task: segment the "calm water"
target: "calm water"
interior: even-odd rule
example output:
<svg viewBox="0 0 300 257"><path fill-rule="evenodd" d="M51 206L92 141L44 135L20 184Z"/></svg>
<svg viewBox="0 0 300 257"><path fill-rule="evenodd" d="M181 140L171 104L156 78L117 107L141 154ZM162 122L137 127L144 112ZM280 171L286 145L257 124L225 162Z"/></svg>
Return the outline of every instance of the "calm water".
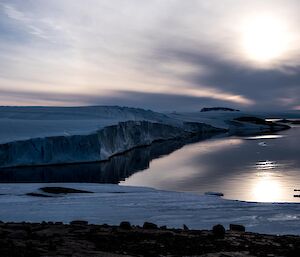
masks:
<svg viewBox="0 0 300 257"><path fill-rule="evenodd" d="M294 127L291 129L275 135L268 135L253 137L236 137L212 139L188 145L164 157L152 161L149 168L133 175L120 184L127 185L149 186L160 189L201 193L201 194L209 191L224 193L224 198L250 201L271 202L300 202L300 198L295 198L293 194L300 194L300 192L294 192L294 189L300 189L300 127Z"/></svg>
<svg viewBox="0 0 300 257"><path fill-rule="evenodd" d="M0 183L37 182L77 182L110 183L126 185L154 187L158 189L193 192L202 194L209 191L224 193L224 198L250 201L283 202L300 202L300 198L295 198L293 194L300 194L300 191L295 193L293 189L300 189L300 126L276 134L253 137L221 137L199 141L202 138L192 139L188 142L184 141L171 141L156 143L149 147L137 148L122 155L113 157L110 161L97 163L40 167L14 168L0 169Z"/></svg>

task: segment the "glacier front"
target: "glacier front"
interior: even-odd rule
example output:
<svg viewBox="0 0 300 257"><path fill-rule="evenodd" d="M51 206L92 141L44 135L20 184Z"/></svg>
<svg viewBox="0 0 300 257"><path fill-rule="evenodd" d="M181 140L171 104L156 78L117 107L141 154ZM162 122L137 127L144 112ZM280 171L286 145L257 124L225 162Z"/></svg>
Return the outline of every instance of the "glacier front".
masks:
<svg viewBox="0 0 300 257"><path fill-rule="evenodd" d="M147 110L135 108L112 106L93 106L91 107L0 107L0 168L8 167L73 163L102 161L136 147L148 145L156 141L190 137L196 135L201 135L231 131L245 131L258 132L271 130L269 125L261 125L232 120L242 115L241 113L228 114L220 113L216 116L199 112L179 114L175 113L164 114Z"/></svg>

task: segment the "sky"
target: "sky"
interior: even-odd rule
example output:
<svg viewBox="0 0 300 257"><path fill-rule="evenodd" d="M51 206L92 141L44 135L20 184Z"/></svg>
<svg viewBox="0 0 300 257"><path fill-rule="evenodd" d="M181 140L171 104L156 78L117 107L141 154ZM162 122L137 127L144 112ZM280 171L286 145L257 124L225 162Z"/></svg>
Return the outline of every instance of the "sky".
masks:
<svg viewBox="0 0 300 257"><path fill-rule="evenodd" d="M135 0L0 0L0 105L43 105L68 106L91 105L116 105L138 107L162 111L183 110L198 110L203 107L218 106L232 107L247 110L300 110L300 0L188 0L151 0L147 1Z"/></svg>

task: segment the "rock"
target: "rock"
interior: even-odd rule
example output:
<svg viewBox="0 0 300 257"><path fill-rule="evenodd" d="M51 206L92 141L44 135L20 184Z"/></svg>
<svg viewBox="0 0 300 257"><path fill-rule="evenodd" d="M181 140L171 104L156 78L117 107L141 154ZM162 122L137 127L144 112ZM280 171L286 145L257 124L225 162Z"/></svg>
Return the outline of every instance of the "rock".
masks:
<svg viewBox="0 0 300 257"><path fill-rule="evenodd" d="M80 220L73 220L75 221L71 221L70 224L71 225L82 225L83 226L88 225L88 221Z"/></svg>
<svg viewBox="0 0 300 257"><path fill-rule="evenodd" d="M245 232L245 226L236 224L230 224L229 227L230 230L233 231Z"/></svg>
<svg viewBox="0 0 300 257"><path fill-rule="evenodd" d="M19 230L24 230L25 229L24 224L20 223L7 223L7 227L10 229Z"/></svg>
<svg viewBox="0 0 300 257"><path fill-rule="evenodd" d="M78 193L93 193L93 192L82 190L70 188L58 187L42 187L44 188L40 188L40 190L46 193L55 194L61 194Z"/></svg>
<svg viewBox="0 0 300 257"><path fill-rule="evenodd" d="M54 196L39 193L32 192L30 193L26 193L27 196L40 197L52 197Z"/></svg>
<svg viewBox="0 0 300 257"><path fill-rule="evenodd" d="M228 111L235 112L239 112L240 110L230 108L224 107L212 107L210 108L206 107L204 108L203 108L199 111L201 112L216 111Z"/></svg>
<svg viewBox="0 0 300 257"><path fill-rule="evenodd" d="M15 231L11 233L10 233L8 237L12 239L23 239L27 238L27 232L23 230L19 230Z"/></svg>
<svg viewBox="0 0 300 257"><path fill-rule="evenodd" d="M220 197L224 196L224 194L220 192L205 192L205 195L219 196Z"/></svg>
<svg viewBox="0 0 300 257"><path fill-rule="evenodd" d="M101 225L103 228L107 228L111 227L107 224L105 223Z"/></svg>
<svg viewBox="0 0 300 257"><path fill-rule="evenodd" d="M214 236L217 238L223 239L225 235L225 229L223 225L219 224L214 226L213 227L212 231Z"/></svg>
<svg viewBox="0 0 300 257"><path fill-rule="evenodd" d="M144 222L143 227L143 229L156 229L159 227L155 224L150 222Z"/></svg>
<svg viewBox="0 0 300 257"><path fill-rule="evenodd" d="M122 221L119 226L121 229L128 230L132 229L130 222L124 221Z"/></svg>
<svg viewBox="0 0 300 257"><path fill-rule="evenodd" d="M295 235L280 236L278 235L266 235L254 233L230 233L226 234L223 225L217 225L213 228L214 234L219 236L213 236L211 231L203 230L195 230L183 231L182 229L150 230L146 230L137 226L130 226L135 229L121 231L119 226L108 226L108 229L104 229L102 225L91 225L74 227L70 225L57 226L50 222L46 227L35 223L4 223L8 226L0 226L0 256L9 256L14 257L21 256L25 257L56 256L65 257L74 256L104 256L108 257L135 256L177 256L228 257L281 256L300 256L300 237ZM220 231L222 236L226 235L224 239L220 239ZM22 229L29 226L28 230ZM125 220L124 224L129 224Z"/></svg>
<svg viewBox="0 0 300 257"><path fill-rule="evenodd" d="M184 223L183 225L183 229L186 231L190 230L189 229Z"/></svg>

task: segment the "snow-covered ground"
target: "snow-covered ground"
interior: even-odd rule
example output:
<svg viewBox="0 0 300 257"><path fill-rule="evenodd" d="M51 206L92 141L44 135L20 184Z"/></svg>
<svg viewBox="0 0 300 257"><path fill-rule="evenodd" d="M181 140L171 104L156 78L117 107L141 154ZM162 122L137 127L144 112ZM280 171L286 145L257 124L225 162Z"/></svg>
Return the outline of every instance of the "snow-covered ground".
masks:
<svg viewBox="0 0 300 257"><path fill-rule="evenodd" d="M24 195L31 192L39 192L38 188L48 186L45 184L0 184L0 221L29 221L33 222L50 221L60 221L69 222L76 219L83 219L95 224L117 224L121 221L127 220L136 225L141 224L145 221L155 222L160 225L166 225L170 227L180 227L184 224L191 228L200 229L209 229L214 225L220 223L227 227L230 223L242 224L246 226L247 231L275 234L300 234L300 204L281 204L259 203L250 203L227 200L214 196L185 193L161 191L148 188L132 187L104 184L47 184L50 186L59 186L91 191L95 193L89 194L73 194L50 197L36 197Z"/></svg>
<svg viewBox="0 0 300 257"><path fill-rule="evenodd" d="M33 138L55 136L82 135L89 134L107 126L115 125L119 122L131 120L145 120L153 122L168 123L177 122L163 114L142 109L113 106L91 106L89 107L0 107L0 143L15 141L20 140L25 140Z"/></svg>
<svg viewBox="0 0 300 257"><path fill-rule="evenodd" d="M232 119L250 114L242 112L214 111L208 112L202 112L198 111L186 113L160 113L142 109L116 106L90 106L86 107L0 107L0 143L10 142L20 140L25 140L33 138L55 136L84 135L92 133L107 126L115 125L121 122L130 121L139 121L143 120L151 122L156 122L176 126L182 126L182 122L191 122L204 123L215 127L228 129L230 126L228 122Z"/></svg>

